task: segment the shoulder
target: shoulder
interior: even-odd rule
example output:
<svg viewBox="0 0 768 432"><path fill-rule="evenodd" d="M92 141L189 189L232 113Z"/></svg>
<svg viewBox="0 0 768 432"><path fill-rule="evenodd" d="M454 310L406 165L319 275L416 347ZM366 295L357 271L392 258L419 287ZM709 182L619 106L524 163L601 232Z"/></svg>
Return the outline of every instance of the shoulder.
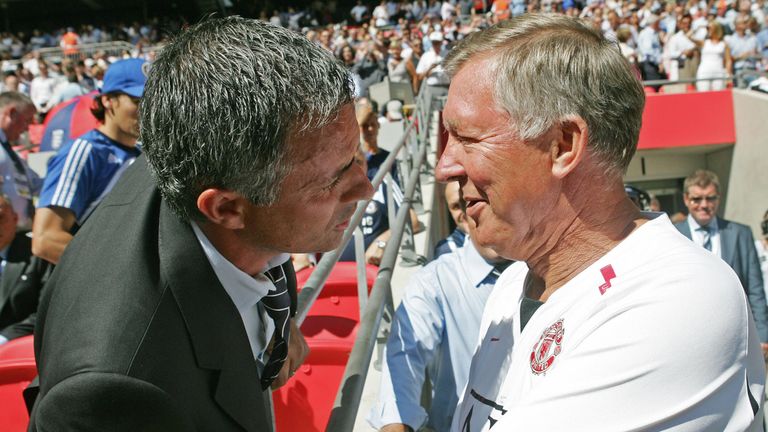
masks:
<svg viewBox="0 0 768 432"><path fill-rule="evenodd" d="M751 228L747 225L736 222L729 220L718 218L718 226L720 230L732 230L740 232L746 232L751 234Z"/></svg>
<svg viewBox="0 0 768 432"><path fill-rule="evenodd" d="M176 402L164 391L151 383L116 373L94 372L86 372L70 376L50 388L37 403L32 420L35 430L73 430L96 431L100 430L121 431L145 430L150 431L190 431L194 429L190 419L185 416Z"/></svg>

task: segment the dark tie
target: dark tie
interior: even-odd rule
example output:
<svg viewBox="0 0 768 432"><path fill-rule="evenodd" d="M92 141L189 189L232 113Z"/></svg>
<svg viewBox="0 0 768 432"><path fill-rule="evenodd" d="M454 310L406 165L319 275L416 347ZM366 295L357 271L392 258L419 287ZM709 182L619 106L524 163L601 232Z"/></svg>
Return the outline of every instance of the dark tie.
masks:
<svg viewBox="0 0 768 432"><path fill-rule="evenodd" d="M275 326L273 347L263 371L261 379L262 389L266 390L278 375L287 356L288 350L288 342L290 331L289 322L291 301L287 286L287 280L282 266L276 266L266 271L265 274L273 283L276 289L270 292L260 300L270 318L274 321Z"/></svg>
<svg viewBox="0 0 768 432"><path fill-rule="evenodd" d="M495 264L492 270L481 283L486 284L495 284L497 280L506 268L510 266L514 261L503 261Z"/></svg>
<svg viewBox="0 0 768 432"><path fill-rule="evenodd" d="M708 226L702 226L697 229L697 230L701 232L703 236L703 247L709 251L712 251L711 228Z"/></svg>

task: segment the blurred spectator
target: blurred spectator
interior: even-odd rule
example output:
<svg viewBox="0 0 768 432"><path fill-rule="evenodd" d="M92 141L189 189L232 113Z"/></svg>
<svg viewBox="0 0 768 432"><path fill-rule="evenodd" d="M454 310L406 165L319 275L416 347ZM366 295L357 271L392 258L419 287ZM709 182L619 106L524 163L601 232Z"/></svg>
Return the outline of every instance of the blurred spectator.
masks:
<svg viewBox="0 0 768 432"><path fill-rule="evenodd" d="M431 44L431 49L423 54L420 59L416 68L416 72L420 80L426 79L428 95L431 99L447 94L447 86L449 83L449 79L442 66L443 56L442 52L443 36L439 31L435 31L429 34L429 40Z"/></svg>
<svg viewBox="0 0 768 432"><path fill-rule="evenodd" d="M455 252L443 255L415 273L403 290L404 297L395 314L390 335L388 339L383 362L379 400L367 417L373 427L385 431L423 430L448 431L450 427L459 394L466 385L475 344L477 340L484 306L499 276L511 262L501 258L491 249L481 247L471 239L475 226L471 219L465 218L470 234L470 240ZM431 384L431 405L428 412L421 406L421 396L426 376Z"/></svg>
<svg viewBox="0 0 768 432"><path fill-rule="evenodd" d="M646 21L646 27L638 34L638 45L637 49L641 75L644 80L657 80L664 79L662 73L664 72L662 60L662 49L659 31L659 17L655 15L650 15Z"/></svg>
<svg viewBox="0 0 768 432"><path fill-rule="evenodd" d="M68 101L73 98L87 93L87 90L80 85L77 73L73 64L68 64L65 68L64 73L65 81L57 85L51 98L48 103L51 108L62 102Z"/></svg>
<svg viewBox="0 0 768 432"><path fill-rule="evenodd" d="M749 18L748 16L739 16L734 23L735 29L734 33L725 37L724 40L729 49L733 64L733 75L738 79L744 79L745 84L754 79L754 75L750 77L742 77L741 74L749 71L756 72L756 57L758 53L757 46L757 38L751 34L747 34L747 29Z"/></svg>
<svg viewBox="0 0 768 432"><path fill-rule="evenodd" d="M761 222L761 230L762 236L755 241L755 244L757 251L763 277L765 295L768 299L768 211L766 211Z"/></svg>
<svg viewBox="0 0 768 432"><path fill-rule="evenodd" d="M411 58L402 58L402 44L398 41L394 41L390 43L389 50L389 58L387 62L388 75L390 82L397 82L408 83L414 91L414 93L418 93L418 88L413 84L418 81L417 76L416 69Z"/></svg>
<svg viewBox="0 0 768 432"><path fill-rule="evenodd" d="M363 57L351 68L351 72L360 78L357 96L367 96L369 87L374 84L381 82L387 74L387 67L382 53L378 50L372 41L360 47L358 53Z"/></svg>
<svg viewBox="0 0 768 432"><path fill-rule="evenodd" d="M374 23L376 27L383 27L389 25L389 14L387 10L387 4L386 0L381 0L378 6L373 9L372 16Z"/></svg>
<svg viewBox="0 0 768 432"><path fill-rule="evenodd" d="M732 73L732 61L729 48L723 40L723 28L721 24L713 21L709 25L708 29L709 31L708 38L702 42L694 40L701 50L700 61L696 76L697 79L710 78L725 78ZM725 88L725 80L713 80L711 81L697 81L696 85L697 91L721 90Z"/></svg>
<svg viewBox="0 0 768 432"><path fill-rule="evenodd" d="M765 295L761 268L754 245L754 240L751 229L744 225L718 217L717 213L720 201L720 186L718 177L712 171L698 170L684 180L684 200L689 212L687 220L674 225L684 235L723 260L733 269L740 281L748 300L764 356L768 354L768 306Z"/></svg>
<svg viewBox="0 0 768 432"><path fill-rule="evenodd" d="M29 97L17 92L2 92L0 96L0 143L3 148L0 152L0 178L2 182L2 192L10 201L18 218L18 231L23 232L28 231L32 226L34 211L33 199L38 196L43 182L36 173L28 167L27 163L12 149L11 144L18 140L22 133L26 132L29 126L33 122L35 114L35 107Z"/></svg>
<svg viewBox="0 0 768 432"><path fill-rule="evenodd" d="M669 37L665 51L665 59L668 65L669 76L669 80L688 79L695 77L695 68L693 68L697 51L697 45L690 39L691 31L691 16L686 14L680 17L676 32Z"/></svg>
<svg viewBox="0 0 768 432"><path fill-rule="evenodd" d="M403 120L403 103L398 100L394 99L387 102L385 106L385 112L383 118L383 122L399 122Z"/></svg>
<svg viewBox="0 0 768 432"><path fill-rule="evenodd" d="M39 114L44 115L51 107L48 105L57 84L57 80L49 74L49 67L47 63L41 60L38 64L39 75L33 79L30 85L30 96L37 109Z"/></svg>
<svg viewBox="0 0 768 432"><path fill-rule="evenodd" d="M146 82L145 61L138 59L117 61L107 71L101 93L95 100L93 114L103 124L61 148L48 164L48 172L38 204L38 211L34 221L32 246L34 254L56 265L76 231L86 220L140 153L136 145L138 137L138 105Z"/></svg>
<svg viewBox="0 0 768 432"><path fill-rule="evenodd" d="M448 209L455 225L455 228L449 236L439 241L435 246L433 257L435 259L444 254L456 251L458 248L462 247L465 241L466 233L466 214L463 209L459 190L459 182L454 181L445 185L445 198Z"/></svg>
<svg viewBox="0 0 768 432"><path fill-rule="evenodd" d="M78 47L81 44L79 36L76 32L75 34L74 28L68 27L66 33L61 37L60 46L62 49L64 54L67 55L77 54L79 50Z"/></svg>
<svg viewBox="0 0 768 432"><path fill-rule="evenodd" d="M350 14L353 23L360 24L365 21L369 18L369 11L367 6L363 4L363 0L357 0L356 5L351 9Z"/></svg>

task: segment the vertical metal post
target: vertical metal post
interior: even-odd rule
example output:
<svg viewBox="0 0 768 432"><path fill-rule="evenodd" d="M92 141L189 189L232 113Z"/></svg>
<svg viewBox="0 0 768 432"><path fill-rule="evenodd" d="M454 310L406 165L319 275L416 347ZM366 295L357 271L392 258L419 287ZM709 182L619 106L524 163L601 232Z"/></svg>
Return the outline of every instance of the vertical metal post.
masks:
<svg viewBox="0 0 768 432"><path fill-rule="evenodd" d="M355 255L357 274L357 283L360 312L361 317L365 308L368 298L365 251L364 239L364 235L359 225L355 229L353 236L354 240Z"/></svg>

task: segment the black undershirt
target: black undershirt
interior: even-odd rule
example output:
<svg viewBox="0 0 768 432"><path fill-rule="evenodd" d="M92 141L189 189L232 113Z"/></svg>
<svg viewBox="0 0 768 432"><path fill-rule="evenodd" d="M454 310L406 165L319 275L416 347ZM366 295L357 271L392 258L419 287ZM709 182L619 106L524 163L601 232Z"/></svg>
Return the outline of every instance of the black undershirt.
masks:
<svg viewBox="0 0 768 432"><path fill-rule="evenodd" d="M530 319L539 307L544 304L544 302L536 300L531 299L526 296L524 296L520 305L520 331L522 332L524 328Z"/></svg>

